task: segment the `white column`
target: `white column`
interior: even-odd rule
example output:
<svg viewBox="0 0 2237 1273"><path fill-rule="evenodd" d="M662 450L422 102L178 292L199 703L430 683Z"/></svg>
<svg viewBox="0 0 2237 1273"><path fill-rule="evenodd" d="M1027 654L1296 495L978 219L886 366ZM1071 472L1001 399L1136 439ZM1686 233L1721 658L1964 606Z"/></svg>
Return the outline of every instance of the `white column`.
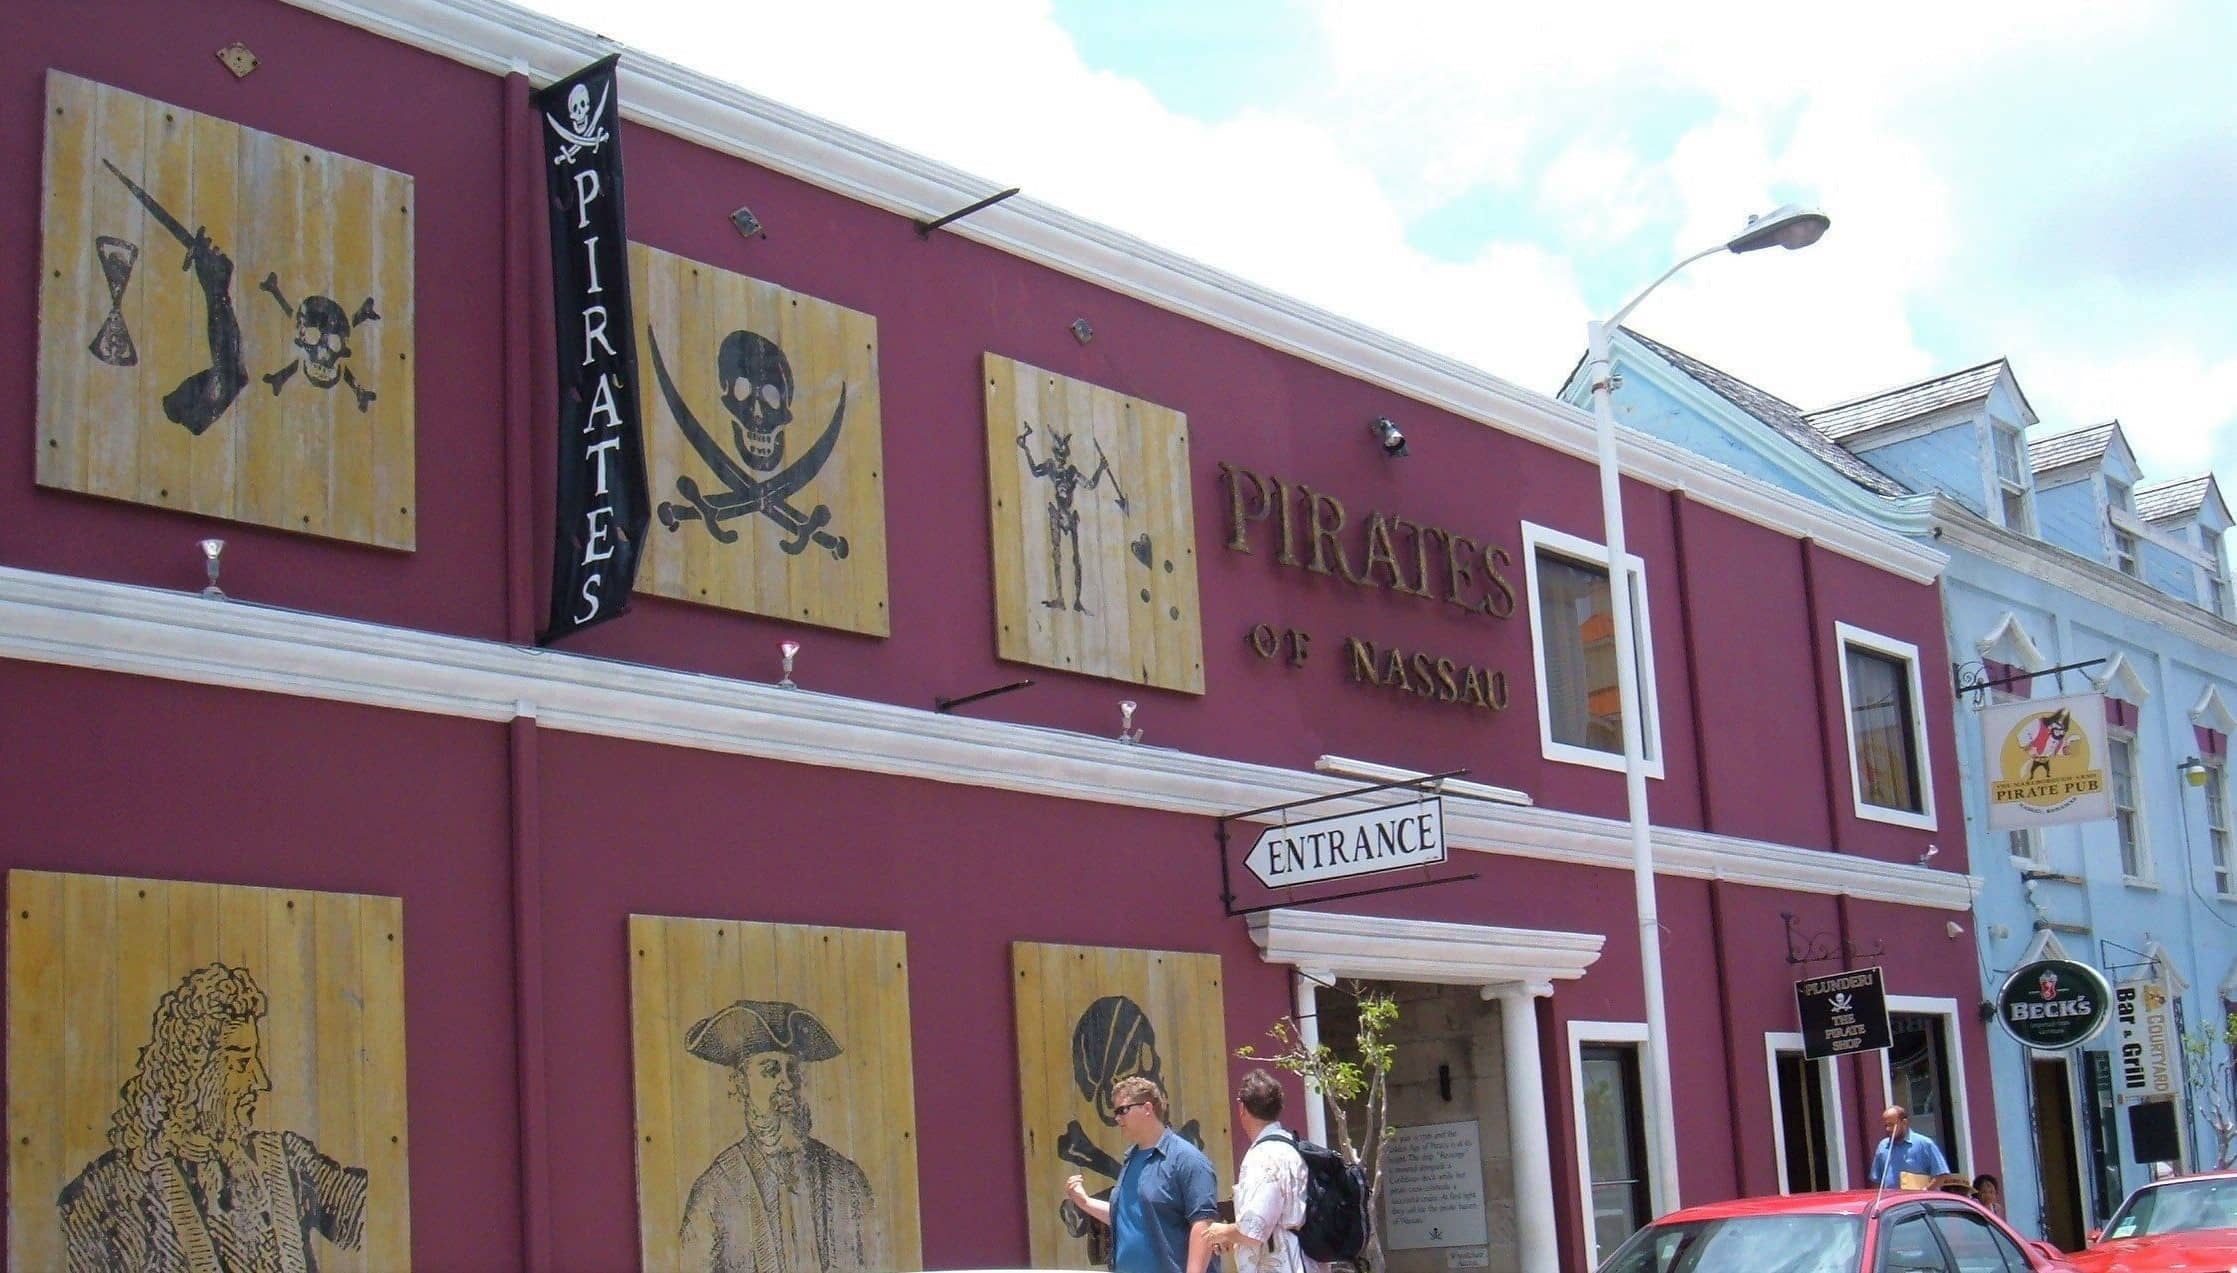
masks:
<svg viewBox="0 0 2237 1273"><path fill-rule="evenodd" d="M1296 1015L1301 1043L1308 1051L1319 1048L1320 1036L1317 1008L1317 990L1320 983L1333 983L1333 974L1322 970L1300 969L1296 971ZM1307 1139L1322 1145L1328 1145L1327 1118L1324 1100L1318 1086L1307 1082L1305 1134Z"/></svg>
<svg viewBox="0 0 2237 1273"><path fill-rule="evenodd" d="M1535 1005L1536 997L1551 994L1551 985L1511 982L1483 987L1482 996L1499 1002L1505 1051L1506 1088L1519 1266L1528 1271L1558 1268L1554 1180Z"/></svg>

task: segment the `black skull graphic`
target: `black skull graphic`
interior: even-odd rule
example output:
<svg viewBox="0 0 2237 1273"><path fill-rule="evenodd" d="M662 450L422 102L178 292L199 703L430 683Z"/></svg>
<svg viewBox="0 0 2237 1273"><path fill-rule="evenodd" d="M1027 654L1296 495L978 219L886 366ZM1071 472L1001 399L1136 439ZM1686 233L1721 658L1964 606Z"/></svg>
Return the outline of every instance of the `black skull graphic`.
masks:
<svg viewBox="0 0 2237 1273"><path fill-rule="evenodd" d="M734 435L741 458L752 472L769 472L779 467L784 455L786 427L792 419L793 375L785 354L776 344L756 333L740 330L729 333L720 348L718 366L725 407L734 418Z"/></svg>

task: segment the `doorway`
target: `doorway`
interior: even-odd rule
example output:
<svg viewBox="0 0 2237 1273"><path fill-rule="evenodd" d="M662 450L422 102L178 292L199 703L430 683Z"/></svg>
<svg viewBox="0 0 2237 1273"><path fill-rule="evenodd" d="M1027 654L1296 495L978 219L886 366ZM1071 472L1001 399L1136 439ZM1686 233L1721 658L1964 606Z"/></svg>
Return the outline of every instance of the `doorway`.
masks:
<svg viewBox="0 0 2237 1273"><path fill-rule="evenodd" d="M1891 1011L1891 1046L1886 1056L1891 1104L1907 1108L1913 1125L1940 1146L1953 1171L1970 1175L1974 1169L1965 1152L1969 1138L1961 1133L1962 1090L1953 1071L1948 1018L1938 1013Z"/></svg>
<svg viewBox="0 0 2237 1273"><path fill-rule="evenodd" d="M1794 1034L1768 1034L1765 1041L1770 1063L1774 1118L1778 1136L1776 1157L1781 1191L1789 1194L1845 1188L1848 1182L1844 1137L1840 1129L1838 1084L1830 1060L1811 1061L1805 1057L1801 1036Z"/></svg>
<svg viewBox="0 0 2237 1273"><path fill-rule="evenodd" d="M2043 1197L2044 1236L2064 1251L2078 1251L2085 1242L2085 1223L2080 1181L2075 1156L2075 1118L2070 1069L2065 1056L2030 1056L2030 1084L2035 1154Z"/></svg>

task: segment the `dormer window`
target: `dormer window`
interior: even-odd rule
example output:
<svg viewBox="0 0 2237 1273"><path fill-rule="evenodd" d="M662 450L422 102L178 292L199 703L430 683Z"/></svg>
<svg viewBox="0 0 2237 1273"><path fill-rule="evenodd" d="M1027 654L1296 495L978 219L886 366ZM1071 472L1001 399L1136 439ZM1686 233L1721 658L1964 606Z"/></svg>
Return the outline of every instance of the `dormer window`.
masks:
<svg viewBox="0 0 2237 1273"><path fill-rule="evenodd" d="M2026 467L2022 460L2023 449L2019 430L1992 425L1996 475L2003 525L2008 529L2025 535L2033 532Z"/></svg>
<svg viewBox="0 0 2237 1273"><path fill-rule="evenodd" d="M2115 566L2123 573L2135 577L2140 577L2137 540L2135 535L2116 526L2112 533Z"/></svg>
<svg viewBox="0 0 2237 1273"><path fill-rule="evenodd" d="M2130 485L2108 475L2104 479L2109 508L2125 512L2133 512L2133 503Z"/></svg>
<svg viewBox="0 0 2237 1273"><path fill-rule="evenodd" d="M2228 617L2229 584L2223 551L2221 532L2200 528L2200 539L2205 559L2204 572L2205 584L2204 597L2206 607L2218 617Z"/></svg>

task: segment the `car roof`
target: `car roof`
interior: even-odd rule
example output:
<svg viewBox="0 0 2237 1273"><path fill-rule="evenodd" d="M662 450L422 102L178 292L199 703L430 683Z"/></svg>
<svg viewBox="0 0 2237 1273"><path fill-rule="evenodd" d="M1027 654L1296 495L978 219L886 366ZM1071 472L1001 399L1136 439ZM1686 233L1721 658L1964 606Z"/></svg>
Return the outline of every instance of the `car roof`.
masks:
<svg viewBox="0 0 2237 1273"><path fill-rule="evenodd" d="M1888 1191L1856 1190L1752 1197L1687 1207L1657 1219L1656 1224L1663 1224L1772 1215L1835 1215L1859 1216L1872 1214L1877 1199L1882 1207L1908 1201L1931 1200L1964 1203L1962 1195L1921 1191Z"/></svg>

